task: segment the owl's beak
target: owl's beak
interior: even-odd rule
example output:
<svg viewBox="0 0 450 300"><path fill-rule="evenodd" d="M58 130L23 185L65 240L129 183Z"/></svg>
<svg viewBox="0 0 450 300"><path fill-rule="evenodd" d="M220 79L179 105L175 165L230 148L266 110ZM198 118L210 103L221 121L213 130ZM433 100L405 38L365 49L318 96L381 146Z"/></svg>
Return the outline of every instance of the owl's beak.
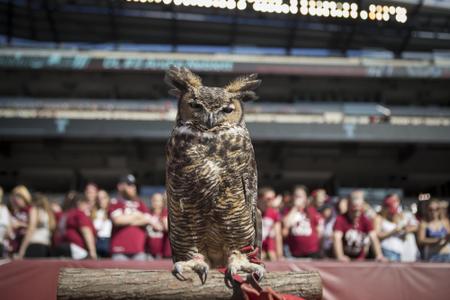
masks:
<svg viewBox="0 0 450 300"><path fill-rule="evenodd" d="M213 113L209 113L207 117L207 127L210 129L215 126L216 120L216 119Z"/></svg>

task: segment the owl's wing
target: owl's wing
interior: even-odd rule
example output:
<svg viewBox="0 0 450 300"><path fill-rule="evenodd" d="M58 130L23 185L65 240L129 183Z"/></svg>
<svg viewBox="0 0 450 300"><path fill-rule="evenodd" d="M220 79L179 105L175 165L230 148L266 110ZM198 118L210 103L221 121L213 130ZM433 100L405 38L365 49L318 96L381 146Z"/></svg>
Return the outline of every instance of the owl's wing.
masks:
<svg viewBox="0 0 450 300"><path fill-rule="evenodd" d="M170 218L171 220L170 216L171 214L169 211L167 218L168 225L167 223L168 231L168 235L170 238L171 230L171 223ZM176 255L174 253L174 249L172 247L172 243L169 242L171 248L171 252L172 260L175 264L176 261Z"/></svg>
<svg viewBox="0 0 450 300"><path fill-rule="evenodd" d="M258 252L258 258L261 259L262 243L262 216L261 211L257 208L255 208L256 213L255 220L254 225L255 223L255 230L256 234L255 247L258 247L259 251Z"/></svg>
<svg viewBox="0 0 450 300"><path fill-rule="evenodd" d="M244 193L246 199L246 203L252 211L252 215L255 232L255 239L253 243L253 247L258 247L259 251L259 259L261 255L262 239L262 220L261 213L257 207L257 173L256 164L254 156L253 151L250 151L251 155L249 162L248 168L242 173L242 178Z"/></svg>

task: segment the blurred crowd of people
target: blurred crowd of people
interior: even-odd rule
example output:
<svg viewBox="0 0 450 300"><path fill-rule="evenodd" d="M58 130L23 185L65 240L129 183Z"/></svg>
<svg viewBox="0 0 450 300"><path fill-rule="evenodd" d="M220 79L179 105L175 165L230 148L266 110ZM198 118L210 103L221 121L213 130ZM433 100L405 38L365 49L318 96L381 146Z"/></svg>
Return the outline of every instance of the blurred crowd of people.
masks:
<svg viewBox="0 0 450 300"><path fill-rule="evenodd" d="M417 212L414 214L403 206L399 195L391 194L385 197L379 211L375 211L366 200L364 190L353 190L347 197L330 197L324 189L316 189L309 194L306 186L298 185L290 192L278 196L272 187L260 188L258 198L258 206L262 213L263 259L274 260L293 257L300 258L328 258L343 261L370 259L381 261L411 262L416 261L450 262L450 227L448 217L448 202L431 198L420 199Z"/></svg>
<svg viewBox="0 0 450 300"><path fill-rule="evenodd" d="M271 260L290 258L336 259L342 261L373 259L380 261L398 261L407 262L418 261L450 262L450 227L448 219L448 202L430 198L420 199L417 212L413 213L404 207L399 196L394 193L385 197L379 211L375 211L366 200L364 190L353 190L347 197L330 197L324 189L317 189L309 193L307 186L299 185L279 196L272 187L262 187L258 194L258 207L262 214L262 259ZM147 260L171 257L168 235L167 211L164 194L158 193L152 194L149 208L138 195L135 176L128 174L118 180L116 196L111 198L107 191L101 189L94 183L88 183L83 192L69 191L62 202L51 201L42 193L31 194L25 185L16 186L10 193L8 200L3 201L3 191L0 187L0 256L14 259L56 257L83 259L111 258L115 260Z"/></svg>
<svg viewBox="0 0 450 300"><path fill-rule="evenodd" d="M13 189L6 205L0 200L0 252L2 257L9 257L17 259L30 258L57 257L83 259L111 258L115 260L147 260L171 256L168 235L167 210L165 206L164 195L160 193L152 194L150 209L140 198L137 192L136 181L134 175L128 174L120 178L117 185L117 197L111 198L107 191L101 189L94 183L88 183L82 193L74 191L68 192L62 203L52 202L42 193L31 194L26 186L20 185ZM0 199L4 197L1 191Z"/></svg>

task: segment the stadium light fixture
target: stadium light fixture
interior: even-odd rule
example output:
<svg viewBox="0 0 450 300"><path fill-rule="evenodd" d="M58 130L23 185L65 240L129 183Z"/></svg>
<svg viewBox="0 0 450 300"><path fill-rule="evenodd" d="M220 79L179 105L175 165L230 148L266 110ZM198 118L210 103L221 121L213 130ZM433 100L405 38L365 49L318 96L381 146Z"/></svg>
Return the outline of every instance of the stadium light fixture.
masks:
<svg viewBox="0 0 450 300"><path fill-rule="evenodd" d="M237 7L239 10L243 10L246 9L247 5L245 1L240 0L240 1L237 2Z"/></svg>
<svg viewBox="0 0 450 300"><path fill-rule="evenodd" d="M396 11L394 6L390 6L389 9L389 13L392 15L394 15Z"/></svg>
<svg viewBox="0 0 450 300"><path fill-rule="evenodd" d="M235 1L228 1L227 3L227 7L229 10L233 10L235 9L237 5Z"/></svg>
<svg viewBox="0 0 450 300"><path fill-rule="evenodd" d="M360 17L362 20L366 20L368 18L368 14L367 11L363 10L360 12Z"/></svg>
<svg viewBox="0 0 450 300"><path fill-rule="evenodd" d="M300 13L303 15L307 15L308 14L308 10L306 6L302 7L301 6Z"/></svg>
<svg viewBox="0 0 450 300"><path fill-rule="evenodd" d="M396 6L380 5L372 3L365 8L360 8L358 4L352 1L356 0L345 1L311 0L124 0L128 2L169 5L182 6L204 7L209 8L211 7L232 10L243 10L250 9L258 12L284 14L290 14L294 15L299 14L305 16L314 16L328 18L332 18L357 19L382 22L387 22L393 20L400 23L404 23L408 20L406 7Z"/></svg>

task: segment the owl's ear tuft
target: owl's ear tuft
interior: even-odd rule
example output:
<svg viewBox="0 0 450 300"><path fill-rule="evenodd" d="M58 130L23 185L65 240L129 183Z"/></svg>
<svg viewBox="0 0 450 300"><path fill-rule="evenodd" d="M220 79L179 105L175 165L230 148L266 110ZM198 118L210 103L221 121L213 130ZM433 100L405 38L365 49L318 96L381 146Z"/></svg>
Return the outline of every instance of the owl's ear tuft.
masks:
<svg viewBox="0 0 450 300"><path fill-rule="evenodd" d="M246 91L239 93L240 97L241 100L245 102L257 100L259 98L254 91Z"/></svg>
<svg viewBox="0 0 450 300"><path fill-rule="evenodd" d="M255 100L258 98L253 90L254 90L261 84L261 80L257 79L258 74L249 74L251 75L243 76L239 77L228 84L224 89L231 93L235 93L244 101L250 101Z"/></svg>
<svg viewBox="0 0 450 300"><path fill-rule="evenodd" d="M190 89L195 88L202 86L202 82L200 77L192 72L188 69L184 67L178 68L180 67L171 66L166 72L164 80L171 89L169 90L169 94L179 97Z"/></svg>

